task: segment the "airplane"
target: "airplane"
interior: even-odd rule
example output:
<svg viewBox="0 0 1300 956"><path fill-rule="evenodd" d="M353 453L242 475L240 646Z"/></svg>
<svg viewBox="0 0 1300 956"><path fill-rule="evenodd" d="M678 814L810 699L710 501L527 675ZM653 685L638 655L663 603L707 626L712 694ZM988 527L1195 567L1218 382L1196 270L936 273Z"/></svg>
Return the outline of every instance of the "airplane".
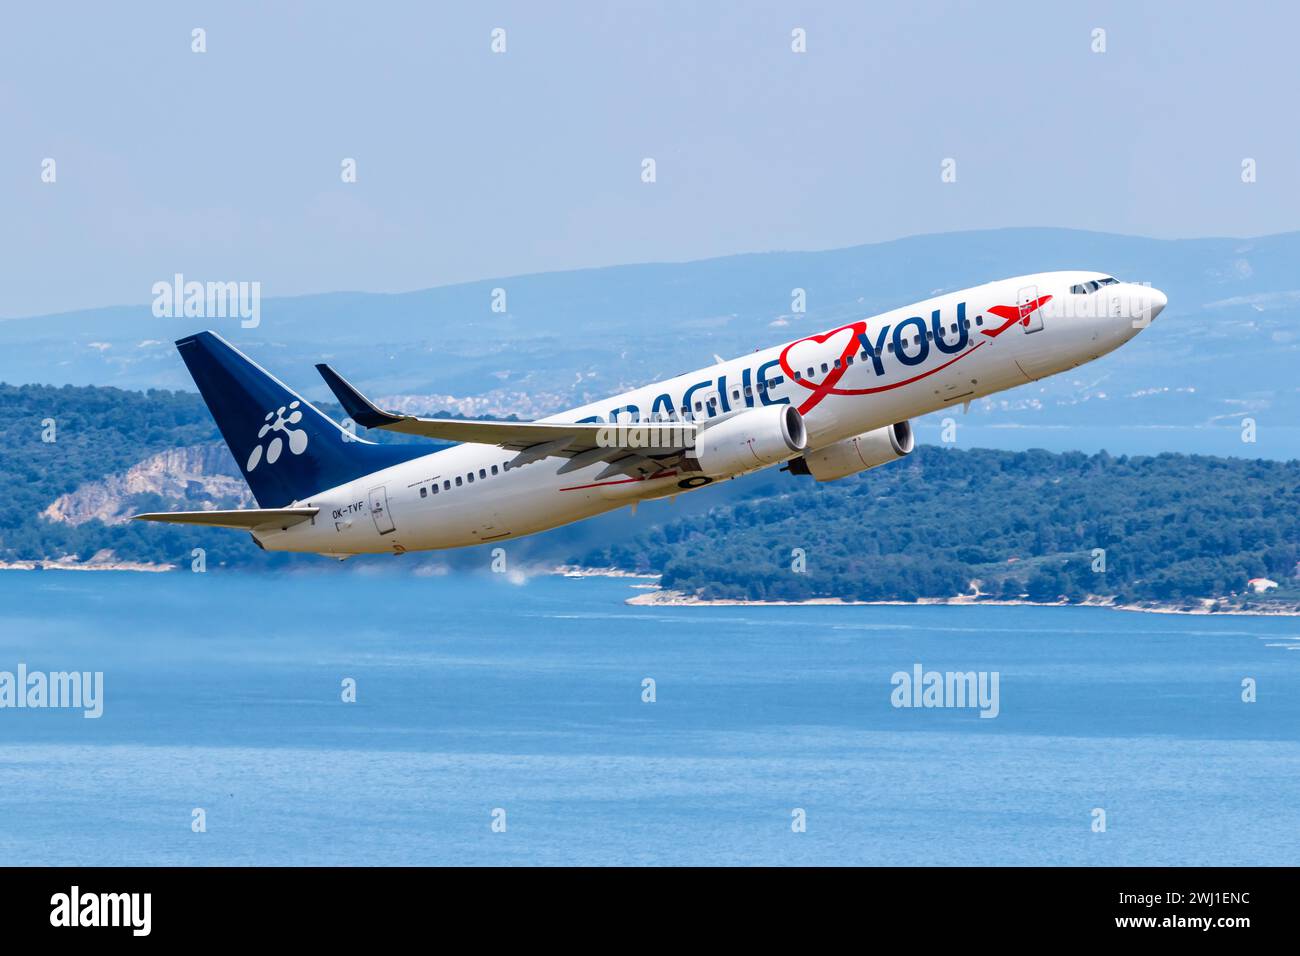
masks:
<svg viewBox="0 0 1300 956"><path fill-rule="evenodd" d="M316 367L350 419L341 426L210 330L179 339L176 345L255 498L259 508L140 514L136 519L245 530L263 550L313 553L340 559L353 555L447 549L519 538L643 501L669 497L779 464L793 475L830 482L904 458L914 449L910 419L1032 382L1098 359L1133 338L1163 310L1168 300L1161 291L1098 272L1055 272L1016 277L942 295L632 390L533 422L425 418L381 410L327 364ZM431 452L417 444L376 443L355 435L356 426L460 443Z"/></svg>

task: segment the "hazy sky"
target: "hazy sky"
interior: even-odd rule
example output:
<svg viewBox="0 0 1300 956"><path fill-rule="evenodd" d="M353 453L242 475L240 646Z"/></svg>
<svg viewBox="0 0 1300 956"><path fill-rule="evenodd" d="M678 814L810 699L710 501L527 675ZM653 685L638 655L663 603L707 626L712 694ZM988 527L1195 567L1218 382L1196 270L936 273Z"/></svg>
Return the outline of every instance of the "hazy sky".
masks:
<svg viewBox="0 0 1300 956"><path fill-rule="evenodd" d="M927 232L1014 225L1055 225L1167 237L1254 235L1300 228L1300 125L1295 119L1300 15L1287 3L720 3L531 3L39 3L7 6L0 38L0 316L149 301L151 284L180 271L192 280L260 280L265 296L348 289L398 291L475 278L648 260L684 260L748 251L831 248ZM194 27L206 29L207 53L190 52ZM506 29L506 53L490 51L492 28ZM790 51L795 27L807 30L807 53ZM356 159L358 182L341 182L341 162ZM1258 182L1241 182L1241 162L1256 159ZM940 182L943 159L956 159L957 182ZM657 182L640 181L645 157L657 161ZM56 160L56 183L40 181L45 158ZM1106 53L1092 53L1094 28L1105 28Z"/></svg>

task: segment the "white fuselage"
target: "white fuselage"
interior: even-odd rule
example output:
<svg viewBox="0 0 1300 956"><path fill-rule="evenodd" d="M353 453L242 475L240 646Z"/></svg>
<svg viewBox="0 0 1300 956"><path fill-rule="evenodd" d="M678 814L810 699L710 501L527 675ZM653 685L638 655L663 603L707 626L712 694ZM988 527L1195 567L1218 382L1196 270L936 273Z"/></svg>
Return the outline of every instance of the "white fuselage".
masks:
<svg viewBox="0 0 1300 956"><path fill-rule="evenodd" d="M657 420L710 423L768 404L791 403L803 414L811 450L866 432L1033 381L1096 359L1128 341L1165 306L1165 296L1149 287L1116 281L1100 273L1071 271L1021 276L943 295L617 395L552 416L548 422ZM641 500L677 494L725 477L669 468L648 478L619 475L597 481L604 463L561 474L567 459L552 457L507 469L516 453L491 445L465 444L432 453L319 493L297 504L321 509L311 522L256 536L265 548L339 555L453 548L529 535Z"/></svg>

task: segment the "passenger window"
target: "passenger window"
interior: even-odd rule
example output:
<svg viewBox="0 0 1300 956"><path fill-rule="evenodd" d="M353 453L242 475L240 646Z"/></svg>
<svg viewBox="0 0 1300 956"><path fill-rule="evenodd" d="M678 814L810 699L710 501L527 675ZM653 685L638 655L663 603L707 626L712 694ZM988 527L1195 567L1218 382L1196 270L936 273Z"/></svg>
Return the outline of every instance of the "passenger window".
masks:
<svg viewBox="0 0 1300 956"><path fill-rule="evenodd" d="M860 353L860 360L865 362L868 358L868 354L865 350Z"/></svg>
<svg viewBox="0 0 1300 956"><path fill-rule="evenodd" d="M495 477L498 473L498 466L494 464L491 468L491 474Z"/></svg>
<svg viewBox="0 0 1300 956"><path fill-rule="evenodd" d="M451 480L444 480L443 485L443 490L450 490L451 484Z"/></svg>
<svg viewBox="0 0 1300 956"><path fill-rule="evenodd" d="M422 499L428 496L428 490L424 487L419 488L419 494Z"/></svg>
<svg viewBox="0 0 1300 956"><path fill-rule="evenodd" d="M486 469L479 469L479 479L486 479L487 475Z"/></svg>
<svg viewBox="0 0 1300 956"><path fill-rule="evenodd" d="M887 351L892 354L895 350L895 346L892 341L887 344Z"/></svg>
<svg viewBox="0 0 1300 956"><path fill-rule="evenodd" d="M798 371L793 372L793 378L797 381L802 381L802 374Z"/></svg>
<svg viewBox="0 0 1300 956"><path fill-rule="evenodd" d="M431 487L431 492L435 495L439 493L439 487L435 481Z"/></svg>
<svg viewBox="0 0 1300 956"><path fill-rule="evenodd" d="M463 484L462 476L456 476L455 481L456 486L460 488Z"/></svg>
<svg viewBox="0 0 1300 956"><path fill-rule="evenodd" d="M703 407L702 403L697 401L694 406L696 411L701 411Z"/></svg>
<svg viewBox="0 0 1300 956"><path fill-rule="evenodd" d="M977 315L976 322L977 326L982 326L983 315Z"/></svg>
<svg viewBox="0 0 1300 956"><path fill-rule="evenodd" d="M845 365L853 365L853 356L851 355L843 361Z"/></svg>
<svg viewBox="0 0 1300 956"><path fill-rule="evenodd" d="M823 374L827 373L829 370L827 363L822 363L821 368ZM838 361L837 363L836 362L838 368Z"/></svg>

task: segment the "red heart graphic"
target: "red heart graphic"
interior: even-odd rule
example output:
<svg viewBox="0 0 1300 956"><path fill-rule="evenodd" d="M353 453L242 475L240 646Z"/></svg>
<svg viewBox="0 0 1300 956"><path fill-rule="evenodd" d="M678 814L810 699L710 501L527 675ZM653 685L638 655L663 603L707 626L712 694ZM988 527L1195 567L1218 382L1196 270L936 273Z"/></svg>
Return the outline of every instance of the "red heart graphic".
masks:
<svg viewBox="0 0 1300 956"><path fill-rule="evenodd" d="M819 403L826 395L835 391L835 386L846 371L848 366L847 359L857 351L859 336L865 333L866 321L859 321L824 333L812 335L787 344L780 355L780 363L783 370L790 379L810 390L812 394L798 407L799 414L804 414ZM852 330L853 334L849 338L843 352L832 366L824 379L819 383L800 377L796 378L788 359L789 352L796 346L808 342L823 344L846 330Z"/></svg>
<svg viewBox="0 0 1300 956"><path fill-rule="evenodd" d="M970 348L938 366L902 380L872 387L845 389L835 387L848 369L848 358L857 352L860 338L866 335L866 321L859 321L824 333L810 336L787 344L780 355L780 365L788 377L812 392L798 407L799 414L805 414L819 403L828 395L855 396L879 393L905 386L941 371L977 351L985 342L975 342ZM793 370L788 359L789 352L796 346L806 342L823 344L836 335L851 329L853 333L840 359L838 368L832 368L823 381L816 383L803 378L795 379ZM1034 309L1044 303L1049 296L1034 304Z"/></svg>

